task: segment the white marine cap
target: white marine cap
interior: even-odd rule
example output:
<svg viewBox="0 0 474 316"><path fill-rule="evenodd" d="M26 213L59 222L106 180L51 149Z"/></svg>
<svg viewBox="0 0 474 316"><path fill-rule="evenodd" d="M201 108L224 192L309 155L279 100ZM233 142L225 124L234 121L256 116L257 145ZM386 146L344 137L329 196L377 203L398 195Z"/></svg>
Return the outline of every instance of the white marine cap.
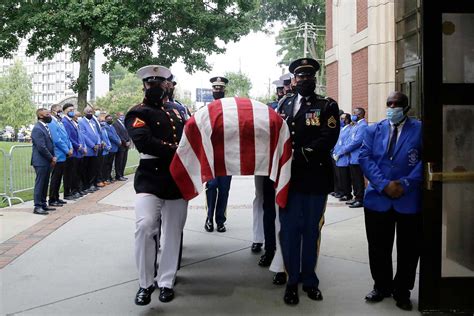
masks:
<svg viewBox="0 0 474 316"><path fill-rule="evenodd" d="M166 80L168 78L172 75L170 70L167 68L163 66L157 65L150 65L140 68L137 72L137 76L145 82L153 82Z"/></svg>
<svg viewBox="0 0 474 316"><path fill-rule="evenodd" d="M283 81L284 85L289 85L291 80L294 76L294 75L290 73L287 73L283 75L278 78Z"/></svg>
<svg viewBox="0 0 474 316"><path fill-rule="evenodd" d="M278 88L282 88L284 86L283 81L284 80L276 80L271 83L273 84Z"/></svg>

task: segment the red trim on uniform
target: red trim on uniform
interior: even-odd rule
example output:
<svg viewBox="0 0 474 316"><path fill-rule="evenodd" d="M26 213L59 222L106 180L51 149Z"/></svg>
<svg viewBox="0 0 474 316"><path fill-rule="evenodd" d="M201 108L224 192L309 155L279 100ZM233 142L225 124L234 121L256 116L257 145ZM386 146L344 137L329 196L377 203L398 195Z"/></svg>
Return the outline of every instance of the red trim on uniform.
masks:
<svg viewBox="0 0 474 316"><path fill-rule="evenodd" d="M224 130L223 117L222 104L220 100L215 100L208 105L209 117L212 133L210 137L214 152L214 166L215 176L223 176L227 175L226 165L225 164L224 137Z"/></svg>
<svg viewBox="0 0 474 316"><path fill-rule="evenodd" d="M240 98L236 97L237 108L239 124L240 153L240 175L253 175L255 171L255 132L253 110L253 106L249 98Z"/></svg>
<svg viewBox="0 0 474 316"><path fill-rule="evenodd" d="M195 117L193 115L187 122L185 126L185 134L192 148L200 163L201 171L201 176L202 182L206 182L214 178L209 162L207 158L205 150L203 146L201 134L199 129L195 121Z"/></svg>
<svg viewBox="0 0 474 316"><path fill-rule="evenodd" d="M199 194L196 190L194 185L189 175L188 174L186 169L181 160L177 154L175 154L172 161L170 165L170 171L173 178L182 195L184 200L190 200L195 197Z"/></svg>

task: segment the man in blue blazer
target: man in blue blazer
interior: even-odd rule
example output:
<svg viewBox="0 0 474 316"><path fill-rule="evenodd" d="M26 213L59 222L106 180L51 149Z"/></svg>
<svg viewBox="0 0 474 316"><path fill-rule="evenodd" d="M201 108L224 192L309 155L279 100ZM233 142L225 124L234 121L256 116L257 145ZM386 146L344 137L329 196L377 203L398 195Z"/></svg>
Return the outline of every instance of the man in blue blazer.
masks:
<svg viewBox="0 0 474 316"><path fill-rule="evenodd" d="M128 151L131 143L130 141L130 137L124 124L124 120L125 116L124 116L123 112L118 112L116 115L116 119L112 126L115 128L117 135L121 138L121 143L115 156L115 179L119 181L125 181L128 179L124 175L126 165L128 156Z"/></svg>
<svg viewBox="0 0 474 316"><path fill-rule="evenodd" d="M410 290L413 289L421 245L421 213L422 167L421 155L422 147L422 127L419 121L406 117L409 108L407 96L400 92L392 92L387 99L387 119L368 127L364 139L359 158L360 165L369 182L365 195L364 204L366 232L368 241L370 268L374 283L374 288L366 297L366 301L377 302L393 294L397 306L404 310L411 310ZM397 236L397 270L394 279L392 267L392 253L395 231Z"/></svg>
<svg viewBox="0 0 474 316"><path fill-rule="evenodd" d="M109 182L113 182L114 181L111 174L113 162L121 144L121 140L112 124L113 124L113 116L109 114L105 116L106 125L105 126L111 144L111 148L108 154L105 159L105 180Z"/></svg>
<svg viewBox="0 0 474 316"><path fill-rule="evenodd" d="M365 110L360 107L354 109L351 119L353 126L350 131L350 139L347 144L342 147L340 151L340 155L345 155L349 154L350 157L349 164L352 186L354 190L354 200L348 203L350 208L358 208L363 206L363 201L365 185L364 177L358 161L359 156L364 134L368 125L365 119ZM340 201L348 201L348 198L341 198Z"/></svg>
<svg viewBox="0 0 474 316"><path fill-rule="evenodd" d="M57 161L55 166L52 171L50 184L49 197L49 206L62 207L62 205L68 203L60 199L59 192L66 162L66 158L72 155L72 145L64 126L61 120L61 116L63 111L61 105L56 104L51 107L51 113L52 121L48 125L53 140L55 153L57 157Z"/></svg>
<svg viewBox="0 0 474 316"><path fill-rule="evenodd" d="M344 200L352 200L352 190L350 170L349 164L351 158L349 153L342 154L342 149L346 146L351 142L351 130L353 126L351 123L351 116L349 113L345 113L340 117L342 118L341 122L342 128L336 145L333 150L333 158L335 162L335 172L338 184L338 193L336 190L336 197L340 196Z"/></svg>
<svg viewBox="0 0 474 316"><path fill-rule="evenodd" d="M34 209L33 213L43 215L49 214L48 211L54 211L55 209L47 206L46 200L51 169L55 166L57 159L55 155L53 142L48 124L52 120L51 115L48 110L44 108L39 108L36 112L38 120L33 129L31 134L32 144L33 142L31 164L35 170L36 176L34 188Z"/></svg>
<svg viewBox="0 0 474 316"><path fill-rule="evenodd" d="M79 126L81 131L83 135L86 146L87 153L83 159L83 162L81 170L82 174L82 184L84 190L94 191L98 190L94 183L97 170L98 156L99 149L101 146L101 140L100 129L98 129L93 118L93 111L91 107L86 107L84 111L84 115L79 121Z"/></svg>

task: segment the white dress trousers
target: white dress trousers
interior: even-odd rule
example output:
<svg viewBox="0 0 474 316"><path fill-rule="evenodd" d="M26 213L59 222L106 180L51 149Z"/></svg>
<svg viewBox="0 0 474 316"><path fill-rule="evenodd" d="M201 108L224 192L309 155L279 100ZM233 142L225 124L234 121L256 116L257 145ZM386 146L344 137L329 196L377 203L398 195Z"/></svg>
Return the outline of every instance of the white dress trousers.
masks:
<svg viewBox="0 0 474 316"><path fill-rule="evenodd" d="M161 199L152 194L144 193L139 193L136 198L135 205L136 220L135 243L135 255L139 278L139 286L143 288L147 288L151 286L156 279L159 287L173 288L175 278L178 266L181 236L186 220L188 202L182 199L172 200L167 200ZM161 253L158 260L158 247L161 243ZM161 222L161 234L159 234L160 227ZM158 271L155 270L158 265Z"/></svg>
<svg viewBox="0 0 474 316"><path fill-rule="evenodd" d="M255 190L255 197L253 201L253 243L264 243L263 215L263 190L264 176L254 176Z"/></svg>

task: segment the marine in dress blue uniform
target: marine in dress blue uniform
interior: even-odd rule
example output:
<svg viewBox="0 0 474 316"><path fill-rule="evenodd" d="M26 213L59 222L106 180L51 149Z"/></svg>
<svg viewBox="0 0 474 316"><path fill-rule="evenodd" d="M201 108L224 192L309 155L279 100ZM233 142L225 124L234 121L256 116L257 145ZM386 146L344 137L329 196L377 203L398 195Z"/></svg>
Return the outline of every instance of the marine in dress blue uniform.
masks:
<svg viewBox="0 0 474 316"><path fill-rule="evenodd" d="M365 192L364 204L365 222L369 251L369 260L371 273L374 280L374 289L366 296L366 300L372 302L381 301L385 297L393 296L398 307L404 310L411 310L410 291L414 285L421 244L421 196L423 175L421 158L422 150L422 127L420 121L406 117L409 109L407 96L400 92L392 92L387 99L387 119L368 127L365 134L359 158L360 165L365 175L369 179L369 184ZM397 238L397 270L394 278L392 264L392 253L395 231Z"/></svg>
<svg viewBox="0 0 474 316"><path fill-rule="evenodd" d="M293 158L287 206L279 211L279 215L281 224L280 239L284 263L288 277L284 300L288 304L295 304L299 303L298 292L298 283L303 282L303 289L312 300L322 300L322 295L319 289L319 281L315 272L319 249L320 231L324 222L324 214L328 194L333 191L334 182L332 158L330 153L337 141L340 132L339 109L335 101L315 94L315 73L319 70L320 66L316 60L309 58L301 58L291 63L289 69L296 77L295 95L284 100L278 109L282 118L286 120L290 130L293 150Z"/></svg>
<svg viewBox="0 0 474 316"><path fill-rule="evenodd" d="M187 205L170 173L169 167L182 135L184 123L179 113L172 108L165 106L164 101L166 90L166 79L172 74L167 68L155 65L149 65L138 70L137 75L143 80L145 95L143 102L131 108L125 116L125 125L130 136L140 154L140 162L135 174L134 187L137 194L135 205L136 222L135 241L135 257L138 270L139 289L134 301L138 305L145 305L150 303L151 295L155 288L155 281L160 290L159 300L163 302L170 302L174 296L174 284L179 260L181 237L187 214ZM162 243L160 259L157 263L157 252L160 241L160 227Z"/></svg>
<svg viewBox="0 0 474 316"><path fill-rule="evenodd" d="M206 192L207 210L208 208L207 216L204 228L208 232L212 232L214 229L214 215L217 226L217 232L225 232L226 230L225 224L226 220L226 211L232 176L219 176L206 183ZM224 98L225 94L225 88L228 82L228 79L223 77L214 77L209 80L212 84L213 94L214 100Z"/></svg>

